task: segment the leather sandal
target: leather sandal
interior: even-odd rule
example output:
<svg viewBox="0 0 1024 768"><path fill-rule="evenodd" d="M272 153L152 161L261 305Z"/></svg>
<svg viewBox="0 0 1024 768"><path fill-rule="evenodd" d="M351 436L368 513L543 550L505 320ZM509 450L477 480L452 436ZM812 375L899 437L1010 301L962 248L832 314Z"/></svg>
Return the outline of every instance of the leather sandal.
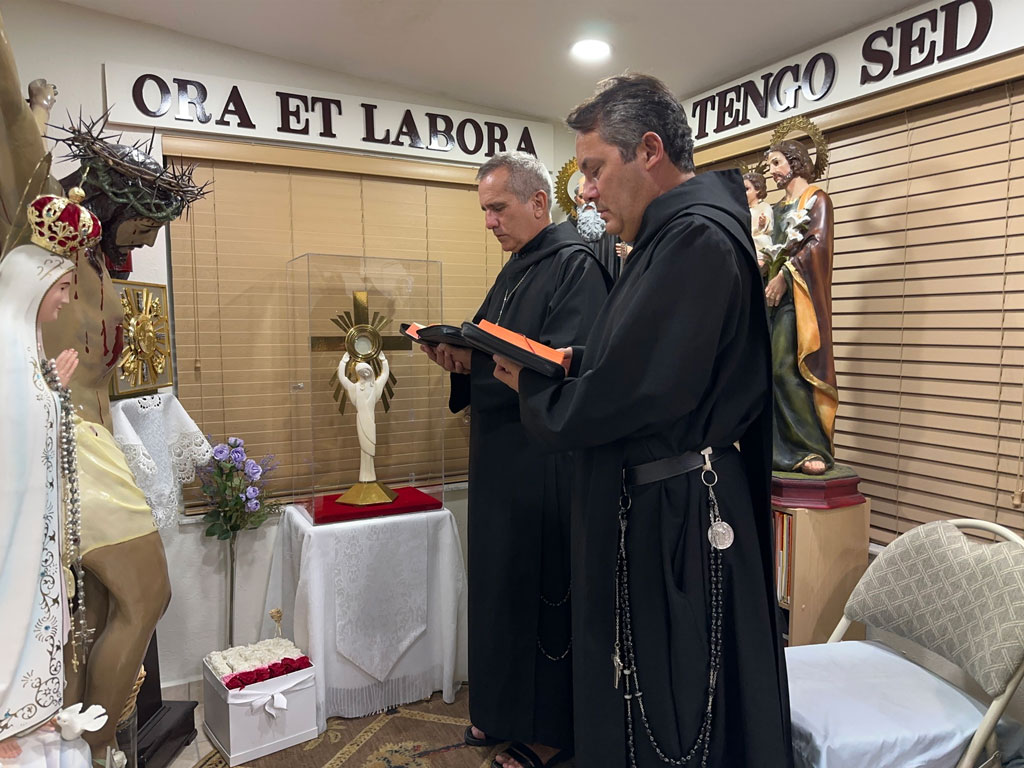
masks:
<svg viewBox="0 0 1024 768"><path fill-rule="evenodd" d="M474 747L481 747L492 746L501 743L502 739L486 736L482 739L475 737L473 733L473 725L468 725L464 732L464 743L469 746Z"/></svg>
<svg viewBox="0 0 1024 768"><path fill-rule="evenodd" d="M562 750L553 756L546 763L530 748L520 742L513 742L503 753L514 759L525 768L550 768L571 758L573 754L572 750ZM505 768L495 758L492 762L492 768Z"/></svg>

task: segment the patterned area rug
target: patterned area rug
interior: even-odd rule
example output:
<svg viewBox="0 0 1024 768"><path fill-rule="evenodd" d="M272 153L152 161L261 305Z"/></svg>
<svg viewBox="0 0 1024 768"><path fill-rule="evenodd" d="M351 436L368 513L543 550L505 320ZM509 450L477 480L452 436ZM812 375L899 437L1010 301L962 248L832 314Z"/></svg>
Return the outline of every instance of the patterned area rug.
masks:
<svg viewBox="0 0 1024 768"><path fill-rule="evenodd" d="M253 768L398 768L490 768L493 759L501 750L503 745L483 748L468 747L463 740L464 729L470 724L468 717L468 689L464 687L458 693L454 705L445 705L439 693L426 701L393 709L383 714L356 719L330 718L325 733L310 741L244 764ZM194 768L227 768L227 763L216 750L200 760ZM563 763L563 768L570 768L571 763Z"/></svg>

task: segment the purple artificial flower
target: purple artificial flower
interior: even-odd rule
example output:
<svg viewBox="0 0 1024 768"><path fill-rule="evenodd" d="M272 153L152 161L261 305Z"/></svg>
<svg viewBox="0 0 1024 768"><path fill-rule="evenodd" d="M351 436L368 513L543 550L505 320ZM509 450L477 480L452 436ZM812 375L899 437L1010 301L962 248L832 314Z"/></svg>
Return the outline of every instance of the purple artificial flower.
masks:
<svg viewBox="0 0 1024 768"><path fill-rule="evenodd" d="M222 443L217 445L213 448L213 456L215 460L219 462L227 460L230 450L228 446Z"/></svg>
<svg viewBox="0 0 1024 768"><path fill-rule="evenodd" d="M250 499L246 505L246 509L251 512L257 512L260 508L260 502L256 499Z"/></svg>
<svg viewBox="0 0 1024 768"><path fill-rule="evenodd" d="M241 447L235 447L230 450L230 460L235 464L236 468L241 469L246 459L246 455L244 449Z"/></svg>
<svg viewBox="0 0 1024 768"><path fill-rule="evenodd" d="M248 459L245 461L244 470L250 481L254 482L259 480L263 473L263 469L261 465L252 459Z"/></svg>
<svg viewBox="0 0 1024 768"><path fill-rule="evenodd" d="M255 486L248 486L245 491L245 496L247 500L252 500L257 498L260 494L260 489Z"/></svg>
<svg viewBox="0 0 1024 768"><path fill-rule="evenodd" d="M236 437L228 437L228 445L233 448L240 448L244 447L244 440L240 438Z"/></svg>

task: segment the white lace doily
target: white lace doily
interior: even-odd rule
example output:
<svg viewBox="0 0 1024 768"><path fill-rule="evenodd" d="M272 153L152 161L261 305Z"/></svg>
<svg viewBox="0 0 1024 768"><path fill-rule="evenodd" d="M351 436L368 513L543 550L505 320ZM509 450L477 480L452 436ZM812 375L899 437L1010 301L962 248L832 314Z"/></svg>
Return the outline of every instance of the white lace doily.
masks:
<svg viewBox="0 0 1024 768"><path fill-rule="evenodd" d="M128 465L153 512L154 521L158 528L168 527L177 521L180 485L194 480L196 467L206 464L212 457L212 448L202 432L173 394L157 394L150 396L121 400L111 404L114 437L125 456Z"/></svg>

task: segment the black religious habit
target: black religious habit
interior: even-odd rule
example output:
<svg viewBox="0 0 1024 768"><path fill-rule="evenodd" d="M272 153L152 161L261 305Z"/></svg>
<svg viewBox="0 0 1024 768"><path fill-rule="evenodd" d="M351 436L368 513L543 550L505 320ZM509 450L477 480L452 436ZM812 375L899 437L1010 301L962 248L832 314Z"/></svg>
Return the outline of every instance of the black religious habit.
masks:
<svg viewBox="0 0 1024 768"><path fill-rule="evenodd" d="M571 615L568 526L571 464L568 456L542 451L528 439L519 418L518 395L493 377L494 363L490 356L474 350L470 375L451 374L450 410L457 412L471 404L468 528L468 566L470 717L489 736L566 748L572 747ZM570 223L548 226L507 261L473 320L485 319L556 348L582 343L607 295L610 279Z"/></svg>
<svg viewBox="0 0 1024 768"><path fill-rule="evenodd" d="M659 196L646 208L635 244L583 349L574 349L571 376L557 383L524 369L520 378L520 412L529 436L552 449L574 450L578 473L571 508L576 760L582 767L663 766L633 700L634 764L628 745L623 681L614 687L615 590L619 499L624 468L709 447L727 448L739 442L740 451L719 451L716 492L723 519L733 527L736 541L722 553L724 584L722 658L713 706L708 765L718 768L787 768L792 765L788 695L773 576L773 525L769 494L772 403L769 337L760 278L749 233L749 215L738 171L704 173ZM649 731L666 757L679 760L696 742L706 707L709 668L710 562L708 493L698 470L632 488L627 540L633 643ZM702 765L699 751L688 765Z"/></svg>
<svg viewBox="0 0 1024 768"><path fill-rule="evenodd" d="M616 245L621 242L618 237L605 232L595 241L589 243L597 259L608 272L613 282L617 279L621 271L622 260L616 251Z"/></svg>

